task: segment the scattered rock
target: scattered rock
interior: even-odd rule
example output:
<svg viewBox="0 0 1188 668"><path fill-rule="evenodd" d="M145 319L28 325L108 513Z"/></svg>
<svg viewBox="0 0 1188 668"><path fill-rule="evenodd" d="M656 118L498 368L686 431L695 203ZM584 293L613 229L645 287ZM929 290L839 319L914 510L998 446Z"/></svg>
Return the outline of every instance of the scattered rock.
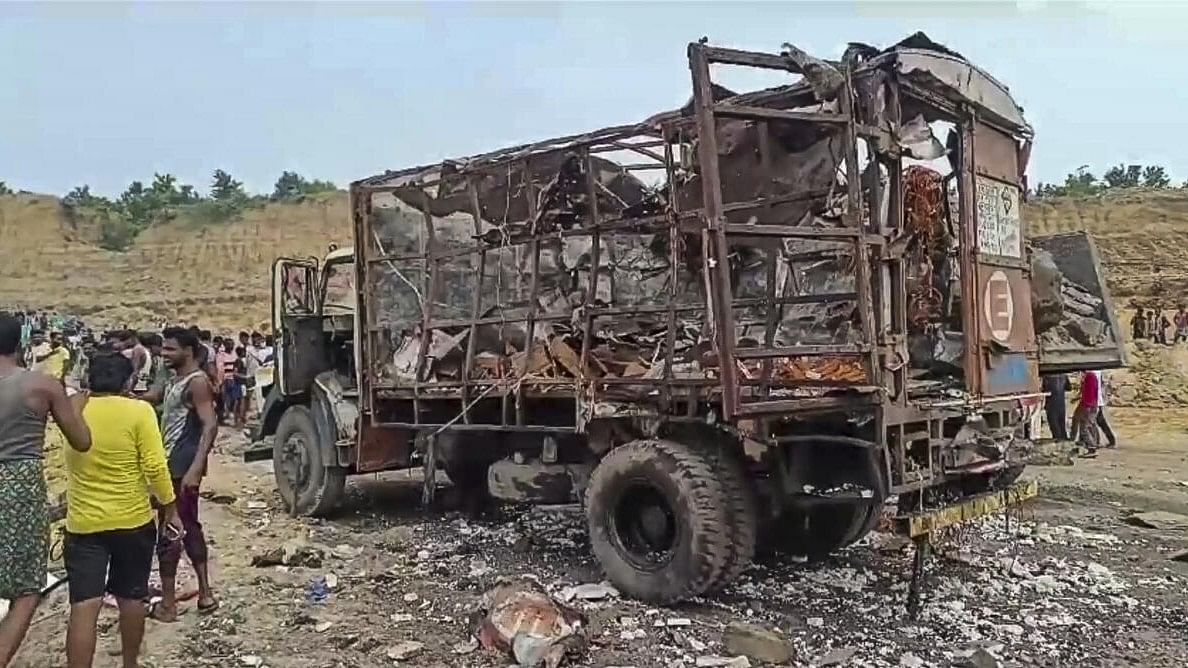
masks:
<svg viewBox="0 0 1188 668"><path fill-rule="evenodd" d="M806 619L806 623L809 627L818 628L823 627L824 623L824 619L820 617L811 617Z"/></svg>
<svg viewBox="0 0 1188 668"><path fill-rule="evenodd" d="M414 592L410 592L403 595L403 600L408 603L416 602L419 598L418 594Z"/></svg>
<svg viewBox="0 0 1188 668"><path fill-rule="evenodd" d="M321 568L324 556L320 549L311 545L296 541L290 541L283 545L253 556L251 562L253 566L260 567L282 566L294 567Z"/></svg>
<svg viewBox="0 0 1188 668"><path fill-rule="evenodd" d="M836 648L819 657L815 658L811 664L816 668L822 668L830 666L837 666L844 665L858 652L857 648L851 647L844 647L842 648Z"/></svg>
<svg viewBox="0 0 1188 668"><path fill-rule="evenodd" d="M1141 527L1172 531L1188 531L1188 516L1164 511L1150 511L1131 515L1125 519L1130 524Z"/></svg>
<svg viewBox="0 0 1188 668"><path fill-rule="evenodd" d="M253 667L263 666L263 660L261 657L254 655L245 655L240 657L240 662L242 666Z"/></svg>
<svg viewBox="0 0 1188 668"><path fill-rule="evenodd" d="M451 650L454 654L463 655L472 653L479 648L478 640L472 637L467 640L455 644L451 648Z"/></svg>
<svg viewBox="0 0 1188 668"><path fill-rule="evenodd" d="M978 648L967 658L962 661L959 665L965 668L1001 668L1002 664L1000 660L991 653L986 648Z"/></svg>
<svg viewBox="0 0 1188 668"><path fill-rule="evenodd" d="M725 648L730 654L741 655L763 662L781 664L790 662L792 657L792 649L784 637L777 633L756 625L738 622L733 622L726 627L723 637Z"/></svg>
<svg viewBox="0 0 1188 668"><path fill-rule="evenodd" d="M907 652L900 656L899 665L903 668L921 668L926 665L925 661L918 656L911 652Z"/></svg>
<svg viewBox="0 0 1188 668"><path fill-rule="evenodd" d="M1070 441L1061 441L1050 440L1035 442L1027 458L1028 465L1043 466L1073 466L1076 458L1077 447L1075 443Z"/></svg>
<svg viewBox="0 0 1188 668"><path fill-rule="evenodd" d="M333 622L325 621L316 624L314 627L315 632L319 633L323 633L328 630L333 626Z"/></svg>
<svg viewBox="0 0 1188 668"><path fill-rule="evenodd" d="M386 653L387 657L394 661L403 661L415 657L423 651L424 647L423 643L415 641L403 641L389 648Z"/></svg>
<svg viewBox="0 0 1188 668"><path fill-rule="evenodd" d="M568 587L562 590L559 595L560 601L569 602L574 600L593 601L603 600L607 598L616 598L620 595L617 589L607 583L589 583Z"/></svg>
<svg viewBox="0 0 1188 668"><path fill-rule="evenodd" d="M703 656L696 659L695 664L696 668L750 668L751 665L749 659L745 656L730 657L710 656Z"/></svg>
<svg viewBox="0 0 1188 668"><path fill-rule="evenodd" d="M265 502L256 500L252 500L247 502L246 506L248 510L263 510L268 508L268 504Z"/></svg>
<svg viewBox="0 0 1188 668"><path fill-rule="evenodd" d="M324 577L325 582L328 589L333 590L338 587L338 578L336 574L332 573L327 573Z"/></svg>
<svg viewBox="0 0 1188 668"><path fill-rule="evenodd" d="M1188 563L1188 550L1185 550L1172 554L1169 558L1174 561Z"/></svg>

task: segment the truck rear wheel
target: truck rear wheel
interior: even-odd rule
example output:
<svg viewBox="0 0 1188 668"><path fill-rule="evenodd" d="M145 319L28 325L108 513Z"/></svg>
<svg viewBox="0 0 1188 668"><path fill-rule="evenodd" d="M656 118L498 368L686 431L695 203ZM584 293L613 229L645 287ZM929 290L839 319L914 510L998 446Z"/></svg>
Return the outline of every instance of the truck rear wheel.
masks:
<svg viewBox="0 0 1188 668"><path fill-rule="evenodd" d="M714 466L721 482L729 516L727 526L730 531L730 554L720 577L709 589L715 591L725 588L735 581L751 564L755 556L758 527L758 505L755 495L747 478L743 463L726 450L720 450Z"/></svg>
<svg viewBox="0 0 1188 668"><path fill-rule="evenodd" d="M285 411L280 420L274 437L273 450L274 473L278 489L289 513L299 516L323 516L334 510L341 500L345 485L346 469L325 463L312 414L306 406L292 406Z"/></svg>
<svg viewBox="0 0 1188 668"><path fill-rule="evenodd" d="M718 581L732 556L727 497L709 456L682 444L664 440L633 441L609 452L594 470L586 494L587 515L592 549L611 582L628 596L665 605L704 593Z"/></svg>
<svg viewBox="0 0 1188 668"><path fill-rule="evenodd" d="M803 557L814 563L824 560L831 554L865 537L879 521L880 504L857 503L840 505L822 505L801 509L790 509L784 512L767 527L766 541L771 549L781 553Z"/></svg>

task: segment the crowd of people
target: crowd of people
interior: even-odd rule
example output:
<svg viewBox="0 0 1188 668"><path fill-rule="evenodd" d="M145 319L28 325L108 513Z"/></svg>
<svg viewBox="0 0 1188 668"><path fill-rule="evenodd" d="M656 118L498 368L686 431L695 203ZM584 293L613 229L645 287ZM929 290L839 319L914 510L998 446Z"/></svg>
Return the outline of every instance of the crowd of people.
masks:
<svg viewBox="0 0 1188 668"><path fill-rule="evenodd" d="M1162 308L1156 307L1148 309L1137 308L1131 324L1132 330L1131 334L1134 341L1148 341L1164 345L1173 345L1188 340L1188 308L1181 306L1170 318Z"/></svg>
<svg viewBox="0 0 1188 668"><path fill-rule="evenodd" d="M257 332L219 338L197 327L166 327L151 333L122 329L96 334L79 320L38 312L0 313L0 598L12 602L0 625L0 668L7 666L20 646L47 583L49 524L44 458L48 416L52 416L65 441L67 485L63 556L71 610L66 639L68 666L90 666L95 649L97 620L106 594L117 600L124 667L136 667L146 616L168 623L177 619L176 573L184 551L198 580L198 611L205 614L218 608L206 565L209 553L199 514L199 493L220 422L242 427L255 400L265 395L262 370L274 364L273 340ZM155 554L160 578L160 602L150 607L149 579Z"/></svg>

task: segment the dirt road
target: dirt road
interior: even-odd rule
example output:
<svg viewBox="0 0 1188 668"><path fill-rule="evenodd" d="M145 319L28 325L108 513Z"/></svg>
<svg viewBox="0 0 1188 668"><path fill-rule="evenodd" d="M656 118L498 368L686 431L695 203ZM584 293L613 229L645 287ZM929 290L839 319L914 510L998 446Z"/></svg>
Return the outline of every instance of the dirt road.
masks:
<svg viewBox="0 0 1188 668"><path fill-rule="evenodd" d="M1124 519L1136 510L1159 509L1188 513L1188 413L1114 410L1123 448L1071 467L1031 469L1048 491L1009 524L998 518L945 539L945 555L930 561L923 613L913 622L904 613L911 552L894 536L878 534L819 566L778 560L759 563L723 594L671 609L658 609L614 597L578 604L589 620L589 646L575 666L712 666L711 656L733 656L722 640L725 626L743 620L777 632L771 637L792 647L792 665L907 666L944 666L997 656L1007 665L1080 666L1184 666L1188 660L1188 622L1185 611L1188 565L1168 558L1188 546L1186 533L1130 526ZM268 464L243 465L235 455L238 439L225 434L208 483L204 512L215 558L213 573L224 607L212 616L201 617L191 609L174 626L150 623L143 665L149 667L507 666L508 657L476 649L468 640L469 617L482 593L501 577L533 576L554 592L567 585L600 581L576 508L503 509L501 520L475 521L448 510L424 513L419 505L420 481L404 474L354 480L348 506L332 521L296 520L279 512ZM47 603L16 666L62 666L66 603L59 596ZM252 566L253 557L289 541L314 558L303 566ZM117 666L114 610L104 616L96 666ZM320 591L319 580L335 586Z"/></svg>

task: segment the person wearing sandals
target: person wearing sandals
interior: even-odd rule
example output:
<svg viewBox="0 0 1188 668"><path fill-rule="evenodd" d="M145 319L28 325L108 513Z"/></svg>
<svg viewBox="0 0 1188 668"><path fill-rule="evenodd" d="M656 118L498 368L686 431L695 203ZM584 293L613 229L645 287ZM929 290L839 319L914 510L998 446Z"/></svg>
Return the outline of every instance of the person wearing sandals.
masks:
<svg viewBox="0 0 1188 668"><path fill-rule="evenodd" d="M136 668L144 630L148 582L158 535L149 494L158 504L165 532L176 538L183 529L175 511L175 495L154 410L146 403L124 395L131 392L136 381L133 360L119 353L98 354L89 365L88 386L92 395L82 413L92 436L92 447L85 453L67 452L65 458L68 479L66 528L63 555L69 586L70 613L67 634L68 666L91 666L96 644L96 626L106 593L117 600L124 668Z"/></svg>
<svg viewBox="0 0 1188 668"><path fill-rule="evenodd" d="M213 389L205 371L198 361L203 346L191 331L181 328L167 328L163 333L162 357L175 374L164 387L151 390L140 398L161 405L161 430L177 506L177 513L185 530L181 541L162 540L158 545L158 562L162 588L162 601L151 613L154 620L173 623L177 619L176 574L182 546L197 576L199 590L197 607L200 613L212 612L219 607L210 584L208 568L208 549L199 515L199 489L206 472L207 460L217 434L218 422L214 407Z"/></svg>

